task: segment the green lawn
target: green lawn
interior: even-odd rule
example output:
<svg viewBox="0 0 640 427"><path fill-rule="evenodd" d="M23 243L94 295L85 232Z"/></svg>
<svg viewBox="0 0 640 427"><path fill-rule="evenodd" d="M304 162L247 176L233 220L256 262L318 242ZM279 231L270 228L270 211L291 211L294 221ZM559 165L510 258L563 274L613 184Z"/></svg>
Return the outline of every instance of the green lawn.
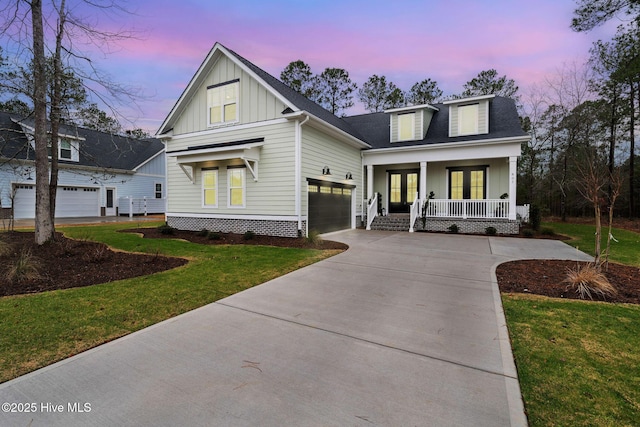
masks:
<svg viewBox="0 0 640 427"><path fill-rule="evenodd" d="M572 301L528 295L503 295L502 299L530 426L640 426L640 335L637 330L640 323L640 305ZM612 233L619 243L613 242L611 258L618 263L640 266L640 234L616 229ZM587 225L556 223L543 224L574 239L566 243L593 255L595 227Z"/></svg>
<svg viewBox="0 0 640 427"><path fill-rule="evenodd" d="M193 244L185 241L162 239L144 239L132 233L116 233L116 229L131 228L130 224L60 228L67 236L100 241L121 250L185 257L191 260L188 264L179 268L153 275L92 286L30 295L5 297L0 298L0 383L73 355L85 350L264 282L332 255L337 252L247 245L225 246Z"/></svg>

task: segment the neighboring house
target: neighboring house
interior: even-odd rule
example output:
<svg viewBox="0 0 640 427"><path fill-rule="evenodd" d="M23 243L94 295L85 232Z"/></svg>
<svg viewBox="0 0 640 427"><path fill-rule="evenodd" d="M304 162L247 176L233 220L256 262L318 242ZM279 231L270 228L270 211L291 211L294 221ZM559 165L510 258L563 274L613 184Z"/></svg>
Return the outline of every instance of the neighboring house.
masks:
<svg viewBox="0 0 640 427"><path fill-rule="evenodd" d="M325 232L356 227L362 223L369 227L377 215L390 213L405 217L407 230L418 225L423 201L433 192L435 197L426 208L427 229L445 229L455 222L461 231L479 232L492 225L501 233L516 233L516 167L521 144L530 138L522 131L514 102L502 97L486 96L450 101L440 104L404 107L383 112L338 118L229 49L216 43L160 128L157 136L165 142L167 159L167 222L178 229L244 232L294 237L307 234L311 230Z"/></svg>
<svg viewBox="0 0 640 427"><path fill-rule="evenodd" d="M56 217L114 216L119 214L138 213L165 213L166 163L163 143L154 138L139 140L105 133L70 125L62 125L59 134L59 172L56 205ZM18 219L35 217L35 157L33 141L33 119L0 112L0 217Z"/></svg>

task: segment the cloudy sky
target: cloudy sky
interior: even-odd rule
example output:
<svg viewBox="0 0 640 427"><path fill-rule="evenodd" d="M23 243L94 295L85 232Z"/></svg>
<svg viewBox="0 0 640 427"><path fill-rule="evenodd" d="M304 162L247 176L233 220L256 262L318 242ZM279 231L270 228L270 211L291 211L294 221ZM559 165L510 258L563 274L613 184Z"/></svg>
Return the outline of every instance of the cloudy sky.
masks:
<svg viewBox="0 0 640 427"><path fill-rule="evenodd" d="M139 110L125 113L136 119L136 125L155 132L215 42L220 42L277 77L289 62L300 59L309 64L315 74L327 67L346 68L354 82L360 85L372 74L384 75L405 91L416 82L428 78L436 80L446 95L461 92L463 84L483 70L494 68L501 74L514 79L523 91L532 84L541 82L565 63L584 61L594 40L610 38L620 21L586 34L573 32L569 27L576 4L574 0L405 0L392 1L366 0L233 0L132 0L125 3L132 14L120 13L108 19L96 18L95 24L103 28L137 30L138 37L123 41L107 56L95 55L96 63L116 81L140 88L147 97L139 102ZM362 107L357 105L350 113L362 113Z"/></svg>

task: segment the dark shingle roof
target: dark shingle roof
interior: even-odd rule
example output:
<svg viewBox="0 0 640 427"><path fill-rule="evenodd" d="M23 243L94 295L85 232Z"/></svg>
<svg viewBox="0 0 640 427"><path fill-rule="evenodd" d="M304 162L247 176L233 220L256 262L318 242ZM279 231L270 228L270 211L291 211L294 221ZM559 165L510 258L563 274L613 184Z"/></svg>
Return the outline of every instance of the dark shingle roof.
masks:
<svg viewBox="0 0 640 427"><path fill-rule="evenodd" d="M70 125L61 125L60 134L64 134L84 138L80 143L79 161L75 162L60 159L60 163L95 167L125 170L132 170L160 152L164 149L164 144L159 140L154 138L142 139L134 139ZM0 156L7 158L15 159L34 160L34 153L20 125L14 121L18 121L33 128L33 118L24 118L0 111Z"/></svg>
<svg viewBox="0 0 640 427"><path fill-rule="evenodd" d="M511 137L528 136L521 128L520 121L514 101L508 98L497 96L490 101L489 108L489 133L485 134L454 137L448 137L449 127L449 106L442 104L433 104L439 111L435 112L425 138L420 140L390 143L390 114L384 113L374 113L343 118L360 132L368 143L374 148L386 148L406 146L412 146L478 140L494 139Z"/></svg>

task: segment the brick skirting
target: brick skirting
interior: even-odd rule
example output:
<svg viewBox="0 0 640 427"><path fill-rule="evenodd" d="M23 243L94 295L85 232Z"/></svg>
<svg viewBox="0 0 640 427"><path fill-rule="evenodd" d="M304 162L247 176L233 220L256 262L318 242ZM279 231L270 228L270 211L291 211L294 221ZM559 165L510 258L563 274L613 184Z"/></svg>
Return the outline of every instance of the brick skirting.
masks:
<svg viewBox="0 0 640 427"><path fill-rule="evenodd" d="M449 227L455 223L458 227L458 232L470 234L486 234L486 228L490 226L496 228L497 234L519 234L519 221L495 219L453 219L431 218L427 218L426 225L426 231L432 231L447 232ZM414 230L422 230L422 221L419 217L415 223Z"/></svg>
<svg viewBox="0 0 640 427"><path fill-rule="evenodd" d="M167 221L168 225L177 229L182 230L199 231L204 229L226 233L234 233L243 234L248 231L252 231L256 234L283 237L298 237L298 221L276 220L233 219L225 218L208 218L168 216ZM302 233L304 234L306 230L306 221L302 221Z"/></svg>

